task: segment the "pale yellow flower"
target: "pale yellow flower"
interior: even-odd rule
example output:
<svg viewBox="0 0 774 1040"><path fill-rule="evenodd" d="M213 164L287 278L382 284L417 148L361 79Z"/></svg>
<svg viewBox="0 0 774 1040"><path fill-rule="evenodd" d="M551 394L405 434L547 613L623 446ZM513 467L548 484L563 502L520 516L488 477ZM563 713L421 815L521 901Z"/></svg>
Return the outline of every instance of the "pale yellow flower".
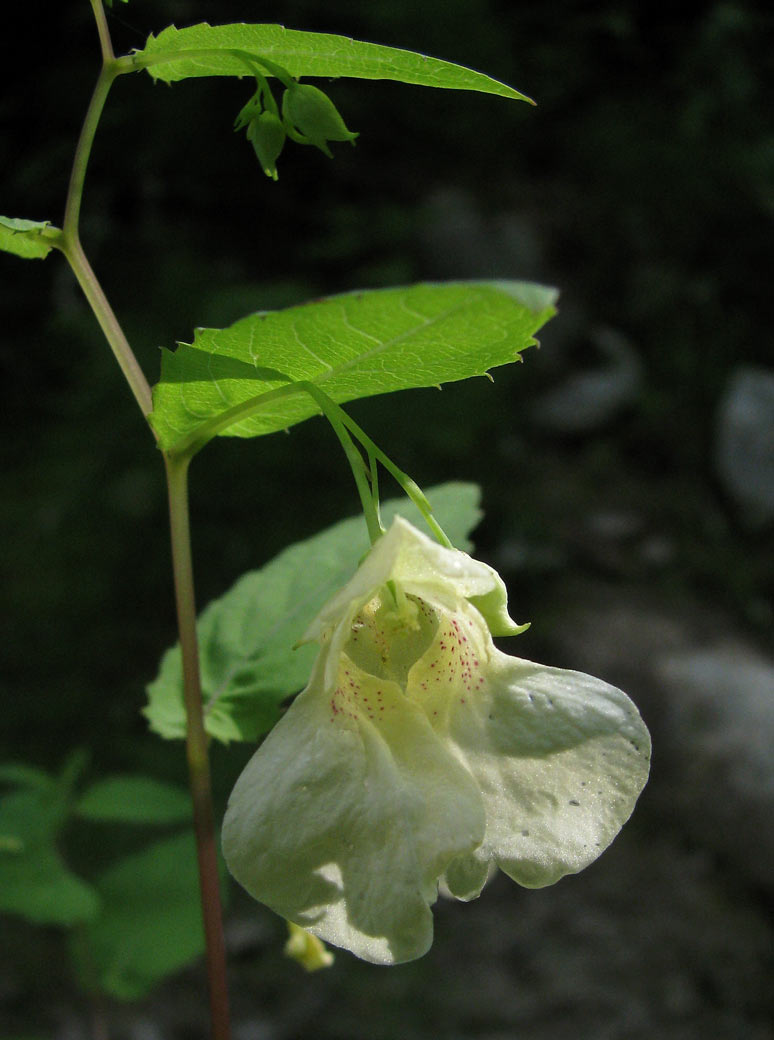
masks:
<svg viewBox="0 0 774 1040"><path fill-rule="evenodd" d="M630 814L649 773L649 733L627 695L596 678L511 657L495 647L491 637L523 631L508 617L504 583L493 569L462 552L437 545L399 517L371 551L348 584L326 604L305 635L321 644L309 683L246 766L231 795L223 829L223 849L232 874L256 899L328 942L376 963L396 963L421 956L432 943L432 912L439 886L463 901L476 897L496 866L525 887L542 887L587 866L608 846Z"/></svg>

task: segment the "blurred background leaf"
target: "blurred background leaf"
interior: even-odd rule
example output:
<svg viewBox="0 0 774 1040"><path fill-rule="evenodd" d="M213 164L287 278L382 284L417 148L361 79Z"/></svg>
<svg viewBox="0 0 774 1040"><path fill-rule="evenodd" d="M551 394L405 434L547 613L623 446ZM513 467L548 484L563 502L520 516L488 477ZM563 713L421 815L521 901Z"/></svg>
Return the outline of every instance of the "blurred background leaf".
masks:
<svg viewBox="0 0 774 1040"><path fill-rule="evenodd" d="M142 776L114 776L95 782L84 791L74 805L74 812L85 820L145 824L162 824L190 822L192 814L190 795L185 789Z"/></svg>
<svg viewBox="0 0 774 1040"><path fill-rule="evenodd" d="M198 893L197 861L193 834L186 833L159 840L135 854L122 858L96 879L95 886L104 906L101 914L72 937L71 945L82 981L88 990L94 987L121 1000L136 1000L163 978L203 953L204 939Z"/></svg>
<svg viewBox="0 0 774 1040"><path fill-rule="evenodd" d="M0 912L16 914L35 924L70 926L93 918L99 911L99 898L93 888L68 869L58 850L57 839L67 818L67 807L54 785L47 789L41 788L4 793L0 798Z"/></svg>

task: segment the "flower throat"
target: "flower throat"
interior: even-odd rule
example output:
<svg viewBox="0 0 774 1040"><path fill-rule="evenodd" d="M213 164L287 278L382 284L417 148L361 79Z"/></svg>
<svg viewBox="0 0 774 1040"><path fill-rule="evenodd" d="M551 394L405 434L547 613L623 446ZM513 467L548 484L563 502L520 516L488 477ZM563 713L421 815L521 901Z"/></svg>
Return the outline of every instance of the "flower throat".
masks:
<svg viewBox="0 0 774 1040"><path fill-rule="evenodd" d="M439 623L438 615L432 607L419 597L407 596L396 582L390 582L360 610L353 620L350 637L345 646L345 654L362 670L376 677L395 681L405 690L410 669L432 645Z"/></svg>

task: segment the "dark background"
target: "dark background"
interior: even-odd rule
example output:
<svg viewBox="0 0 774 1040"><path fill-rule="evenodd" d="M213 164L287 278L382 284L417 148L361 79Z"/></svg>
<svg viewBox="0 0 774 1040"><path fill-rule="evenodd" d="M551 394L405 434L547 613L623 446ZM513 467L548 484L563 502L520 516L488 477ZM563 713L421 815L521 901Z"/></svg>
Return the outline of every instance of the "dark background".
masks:
<svg viewBox="0 0 774 1040"><path fill-rule="evenodd" d="M288 144L276 185L265 179L233 119L252 91L247 82L213 79L154 86L148 76L121 77L110 95L86 182L82 229L85 248L152 383L157 378L159 347L190 338L194 325L224 325L249 312L348 289L461 277L514 277L559 285L562 310L520 364L479 381L360 402L350 411L423 487L452 478L480 482L487 517L476 535L478 552L507 577L514 616L534 623L511 649L523 656L595 672L624 686L639 703L655 739L654 776L630 825L597 866L544 892L531 894L499 880L471 907L440 905L435 949L419 963L384 972L340 955L334 970L309 979L279 955L281 932L269 914L235 898L231 927L236 1017L245 1039L304 1035L396 1037L770 1037L774 777L768 753L774 734L771 649L772 412L745 398L738 407L759 418L735 438L729 394L742 376L748 395L771 380L772 17L752 3L685 4L662 14L646 3L509 3L492 0L226 2L137 0L116 4L110 19L116 53L125 53L171 22L274 21L418 50L480 69L537 99L537 109L489 96L347 80L326 86L350 128L361 132L356 147L334 145L335 159ZM162 651L175 639L161 461L63 258L54 253L42 264L0 255L3 599L1 755L57 769L71 747L90 749L89 775L139 770L182 781L183 750L150 737L138 712ZM252 442L220 439L191 470L198 601L203 604L289 543L357 510L354 488L336 440L318 419L291 432ZM72 153L100 60L89 4L22 7L16 68L9 64L0 105L1 212L60 223ZM57 958L58 939L14 926L13 937L30 951L6 983L9 1028L80 1037L84 1010ZM134 1011L116 1011L116 1036L200 1036L202 975L196 968L161 991L140 1013L161 1032L140 1034ZM224 799L247 751L214 749L217 795ZM34 978L35 944L54 964Z"/></svg>

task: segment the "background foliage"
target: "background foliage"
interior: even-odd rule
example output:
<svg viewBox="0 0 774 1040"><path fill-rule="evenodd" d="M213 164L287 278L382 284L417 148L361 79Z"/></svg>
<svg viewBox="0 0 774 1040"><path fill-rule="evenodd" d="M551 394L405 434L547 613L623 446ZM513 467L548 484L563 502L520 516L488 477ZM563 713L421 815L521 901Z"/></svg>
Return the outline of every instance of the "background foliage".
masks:
<svg viewBox="0 0 774 1040"><path fill-rule="evenodd" d="M355 149L340 146L332 163L311 148L286 154L276 186L263 178L251 149L230 127L251 87L212 79L155 87L145 75L118 81L97 140L84 205L84 244L149 375L156 378L160 345L189 340L196 325L222 326L255 309L285 305L328 292L457 277L533 279L562 287L562 309L523 364L485 380L357 403L351 413L422 484L454 479L481 481L487 518L476 537L480 555L505 571L516 616L536 622L516 648L524 656L583 666L561 635L569 588L582 601L610 594L623 611L647 600L663 611L687 612L762 644L771 623L770 527L755 526L734 505L714 466L722 396L739 365L771 363L772 296L769 287L772 173L770 19L751 2L695 3L664 13L634 0L598 5L457 0L357 4L346 1L135 0L113 7L116 52L129 50L171 22L259 20L377 40L477 67L538 99L537 110L490 97L420 90L389 83L336 82L328 86L349 127L362 132ZM161 466L100 334L60 257L35 265L0 256L2 463L6 489L0 501L3 546L2 753L59 772L67 749L88 746L91 776L143 770L161 779L183 782L183 756L148 734L139 708L174 629ZM201 606L286 546L355 511L355 495L339 447L320 419L257 443L217 442L193 465L192 505ZM95 33L86 2L19 10L37 57L17 69L2 99L2 210L58 222L75 138L99 64ZM722 1024L732 1008L751 1037L772 1008L755 982L761 962L754 928L737 956L719 967L711 940L690 942L705 989L688 1020L700 1024L705 1005ZM44 1029L71 1004L67 974L37 982L39 957L56 964L44 940L13 922L8 1028L23 1028L45 985L47 1011L29 1019ZM357 992L374 984L361 967L309 990L322 1007L347 996L356 1019ZM398 1023L406 1036L458 1029L437 1000ZM689 884L676 865L671 890L701 892L696 918L711 918L728 890ZM424 966L399 970L394 987L445 977L449 948ZM576 408L587 376L610 377L614 391L584 417ZM216 783L222 800L239 769L244 749L215 756ZM107 869L116 848L84 838L82 855ZM655 1002L649 1029L668 1033L681 1014ZM635 828L662 827L658 785ZM630 1002L639 983L634 973L617 986ZM293 984L290 965L275 980L277 995Z"/></svg>

